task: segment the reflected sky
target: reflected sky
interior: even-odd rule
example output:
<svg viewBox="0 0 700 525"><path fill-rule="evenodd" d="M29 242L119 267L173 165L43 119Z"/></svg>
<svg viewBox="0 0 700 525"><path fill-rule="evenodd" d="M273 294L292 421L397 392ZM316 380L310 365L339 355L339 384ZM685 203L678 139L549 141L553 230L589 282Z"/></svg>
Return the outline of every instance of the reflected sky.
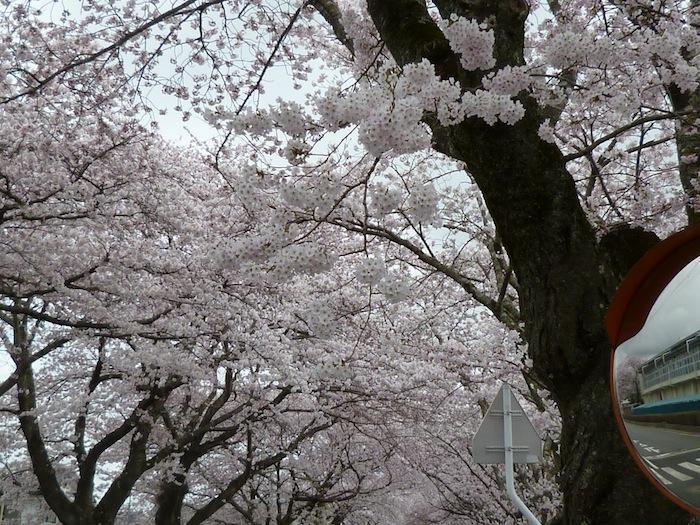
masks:
<svg viewBox="0 0 700 525"><path fill-rule="evenodd" d="M616 366L628 355L634 355L646 359L654 356L674 343L700 329L700 257L692 261L677 274L658 297L641 331L618 348L615 353L615 362Z"/></svg>

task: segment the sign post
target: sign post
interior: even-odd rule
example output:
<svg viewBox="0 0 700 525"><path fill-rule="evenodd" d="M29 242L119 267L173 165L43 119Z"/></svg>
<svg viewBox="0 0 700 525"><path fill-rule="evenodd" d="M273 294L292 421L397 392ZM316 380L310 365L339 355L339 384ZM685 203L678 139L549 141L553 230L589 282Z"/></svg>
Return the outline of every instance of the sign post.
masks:
<svg viewBox="0 0 700 525"><path fill-rule="evenodd" d="M527 519L530 525L542 525L515 492L514 479L514 463L536 463L542 459L542 442L529 419L513 395L509 386L504 383L485 415L472 443L472 454L476 462L480 464L505 464L506 491L510 499L516 507Z"/></svg>

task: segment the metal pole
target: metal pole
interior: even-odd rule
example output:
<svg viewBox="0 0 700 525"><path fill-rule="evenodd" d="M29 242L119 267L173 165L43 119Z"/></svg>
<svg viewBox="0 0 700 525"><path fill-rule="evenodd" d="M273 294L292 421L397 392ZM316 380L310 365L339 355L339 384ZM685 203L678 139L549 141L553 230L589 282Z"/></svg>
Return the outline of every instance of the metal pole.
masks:
<svg viewBox="0 0 700 525"><path fill-rule="evenodd" d="M513 449L512 428L511 395L509 385L504 383L503 394L504 441L505 458L506 491L509 497L516 507L526 518L530 525L542 525L515 492L514 481L514 468Z"/></svg>

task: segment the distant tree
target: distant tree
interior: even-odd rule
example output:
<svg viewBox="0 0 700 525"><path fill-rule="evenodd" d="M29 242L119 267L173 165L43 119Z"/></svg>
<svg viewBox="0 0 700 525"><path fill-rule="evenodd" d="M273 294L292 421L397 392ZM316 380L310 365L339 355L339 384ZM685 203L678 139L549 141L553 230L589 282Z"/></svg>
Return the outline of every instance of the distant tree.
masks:
<svg viewBox="0 0 700 525"><path fill-rule="evenodd" d="M616 374L616 386L618 399L621 401L627 401L631 403L641 403L642 401L638 380L638 371L639 367L645 359L634 356L626 356L618 366Z"/></svg>

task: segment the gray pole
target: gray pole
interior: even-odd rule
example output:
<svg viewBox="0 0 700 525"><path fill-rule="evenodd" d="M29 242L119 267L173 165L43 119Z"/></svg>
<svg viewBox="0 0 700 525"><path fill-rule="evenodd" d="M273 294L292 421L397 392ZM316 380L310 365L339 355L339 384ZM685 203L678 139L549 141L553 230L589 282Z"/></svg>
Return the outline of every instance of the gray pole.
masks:
<svg viewBox="0 0 700 525"><path fill-rule="evenodd" d="M504 441L505 455L505 464L506 490L509 497L516 507L527 519L530 525L542 525L515 492L514 481L513 444L512 431L511 395L509 385L504 384L503 393Z"/></svg>

